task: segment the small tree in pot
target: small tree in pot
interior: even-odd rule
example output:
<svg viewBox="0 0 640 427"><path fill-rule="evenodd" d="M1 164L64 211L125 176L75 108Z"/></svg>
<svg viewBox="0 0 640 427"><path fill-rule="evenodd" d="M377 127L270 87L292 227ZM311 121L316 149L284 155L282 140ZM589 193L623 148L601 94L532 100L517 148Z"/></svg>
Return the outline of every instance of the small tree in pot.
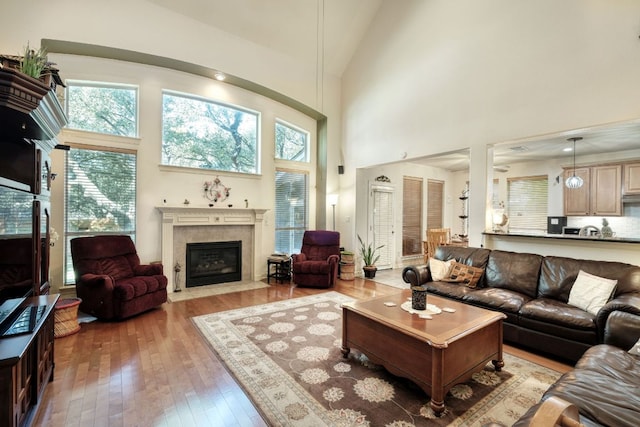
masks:
<svg viewBox="0 0 640 427"><path fill-rule="evenodd" d="M365 278L374 278L377 270L377 268L375 265L380 256L377 251L385 245L381 245L375 248L371 243L367 245L365 244L359 235L357 235L360 245L360 254L362 257L364 265L363 270Z"/></svg>

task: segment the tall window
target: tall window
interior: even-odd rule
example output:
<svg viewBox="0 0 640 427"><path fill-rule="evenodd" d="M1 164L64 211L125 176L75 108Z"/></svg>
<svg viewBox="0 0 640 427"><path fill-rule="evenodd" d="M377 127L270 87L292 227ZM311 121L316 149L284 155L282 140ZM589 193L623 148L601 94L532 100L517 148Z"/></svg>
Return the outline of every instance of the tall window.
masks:
<svg viewBox="0 0 640 427"><path fill-rule="evenodd" d="M405 177L403 179L403 233L402 237L403 247L403 256L418 255L422 253L422 210L423 178Z"/></svg>
<svg viewBox="0 0 640 427"><path fill-rule="evenodd" d="M275 159L290 160L304 162L309 162L309 157L308 153L309 149L309 133L282 122L276 122L275 127Z"/></svg>
<svg viewBox="0 0 640 427"><path fill-rule="evenodd" d="M229 106L199 98L164 92L163 101L162 164L166 165L257 174L258 172L258 113Z"/></svg>
<svg viewBox="0 0 640 427"><path fill-rule="evenodd" d="M508 203L509 229L515 231L538 231L545 232L547 228L548 184L548 178L545 174L544 176L535 176L512 178L507 178Z"/></svg>
<svg viewBox="0 0 640 427"><path fill-rule="evenodd" d="M427 228L443 228L443 214L444 192L444 181L428 180L427 185Z"/></svg>
<svg viewBox="0 0 640 427"><path fill-rule="evenodd" d="M284 170L276 170L275 233L275 251L290 254L299 252L301 247L303 235L308 226L308 198L309 194L308 185L308 174L304 172Z"/></svg>
<svg viewBox="0 0 640 427"><path fill-rule="evenodd" d="M65 226L66 243L65 248L66 263L65 270L65 283L73 283L74 279L69 242L74 237L109 234L129 234L135 241L136 221L136 159L135 154L71 148L66 157Z"/></svg>
<svg viewBox="0 0 640 427"><path fill-rule="evenodd" d="M68 120L68 128L128 137L136 137L138 132L137 117L137 88L130 86L72 81L68 83L67 90L66 104Z"/></svg>

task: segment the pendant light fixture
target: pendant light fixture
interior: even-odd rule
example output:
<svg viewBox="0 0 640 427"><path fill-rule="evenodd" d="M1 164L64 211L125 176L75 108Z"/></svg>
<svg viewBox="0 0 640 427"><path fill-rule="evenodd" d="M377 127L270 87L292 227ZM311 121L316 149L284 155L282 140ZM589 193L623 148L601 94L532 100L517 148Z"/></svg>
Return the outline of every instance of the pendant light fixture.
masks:
<svg viewBox="0 0 640 427"><path fill-rule="evenodd" d="M573 142L573 172L572 176L568 178L565 182L566 187L572 189L576 189L582 187L583 183L584 183L583 179L575 174L576 163L575 160L575 153L576 141L582 140L582 137L571 137L566 140Z"/></svg>

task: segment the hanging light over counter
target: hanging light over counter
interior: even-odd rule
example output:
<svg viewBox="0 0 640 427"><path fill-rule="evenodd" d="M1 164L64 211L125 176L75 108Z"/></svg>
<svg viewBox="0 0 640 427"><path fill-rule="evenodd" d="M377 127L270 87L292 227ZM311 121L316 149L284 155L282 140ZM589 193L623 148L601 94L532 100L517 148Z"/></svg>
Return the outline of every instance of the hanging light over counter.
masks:
<svg viewBox="0 0 640 427"><path fill-rule="evenodd" d="M572 189L576 189L582 187L583 183L584 183L583 179L575 174L576 163L575 159L576 153L575 155L576 149L576 141L582 140L582 137L571 137L566 140L573 142L573 171L572 176L566 179L565 183L566 187Z"/></svg>

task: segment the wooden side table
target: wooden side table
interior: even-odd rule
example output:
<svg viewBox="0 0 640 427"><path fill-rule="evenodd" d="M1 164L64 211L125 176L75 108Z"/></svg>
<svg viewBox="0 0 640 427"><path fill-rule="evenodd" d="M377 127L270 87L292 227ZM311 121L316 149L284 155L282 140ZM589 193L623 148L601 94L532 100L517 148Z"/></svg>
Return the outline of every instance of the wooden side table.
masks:
<svg viewBox="0 0 640 427"><path fill-rule="evenodd" d="M267 283L269 284L272 277L277 281L283 282L285 281L290 281L291 277L291 258L287 256L277 257L273 256L268 258L267 263Z"/></svg>

